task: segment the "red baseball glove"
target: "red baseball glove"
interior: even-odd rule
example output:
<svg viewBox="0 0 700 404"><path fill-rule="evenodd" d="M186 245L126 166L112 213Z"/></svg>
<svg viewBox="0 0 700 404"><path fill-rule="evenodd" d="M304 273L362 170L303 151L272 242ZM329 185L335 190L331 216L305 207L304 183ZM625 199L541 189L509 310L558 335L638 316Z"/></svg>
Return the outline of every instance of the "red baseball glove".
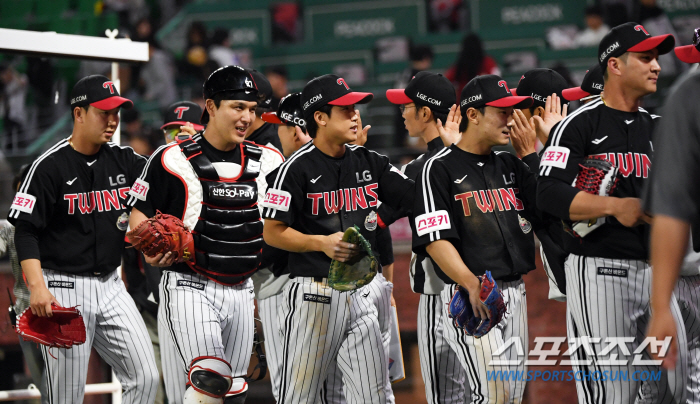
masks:
<svg viewBox="0 0 700 404"><path fill-rule="evenodd" d="M66 348L70 348L74 345L82 345L86 340L86 330L84 322L80 312L76 307L71 307L65 308L52 304L53 317L40 317L33 314L30 308L25 309L18 317L15 331L26 341L33 341L51 347Z"/></svg>
<svg viewBox="0 0 700 404"><path fill-rule="evenodd" d="M152 257L162 253L172 252L175 256L175 262L181 263L188 261L194 261L194 241L191 233L179 218L171 215L163 214L158 211L154 217L145 220L136 227L127 233L128 239L136 250L143 252L147 256Z"/></svg>

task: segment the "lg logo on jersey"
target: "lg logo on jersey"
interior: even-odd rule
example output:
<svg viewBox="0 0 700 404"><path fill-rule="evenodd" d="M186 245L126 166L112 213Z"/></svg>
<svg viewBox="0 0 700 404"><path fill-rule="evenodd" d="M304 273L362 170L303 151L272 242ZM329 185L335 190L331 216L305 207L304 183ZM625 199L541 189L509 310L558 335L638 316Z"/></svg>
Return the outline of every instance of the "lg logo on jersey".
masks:
<svg viewBox="0 0 700 404"><path fill-rule="evenodd" d="M366 170L362 172L362 178L360 178L360 173L356 172L356 178L358 183L367 182L371 181L373 179L369 170Z"/></svg>
<svg viewBox="0 0 700 404"><path fill-rule="evenodd" d="M109 182L111 186L123 185L126 184L126 180L125 175L121 174L116 177L116 183L115 181L110 175L109 180Z"/></svg>

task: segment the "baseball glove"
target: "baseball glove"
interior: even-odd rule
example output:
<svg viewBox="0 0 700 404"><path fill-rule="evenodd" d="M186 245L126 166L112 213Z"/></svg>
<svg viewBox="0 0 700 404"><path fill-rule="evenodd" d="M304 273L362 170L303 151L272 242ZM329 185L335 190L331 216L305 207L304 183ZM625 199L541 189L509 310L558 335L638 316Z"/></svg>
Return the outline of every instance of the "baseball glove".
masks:
<svg viewBox="0 0 700 404"><path fill-rule="evenodd" d="M618 178L618 169L610 161L603 157L587 157L580 165L581 168L575 182L575 187L591 194L603 196L608 196L612 194L617 184ZM572 223L571 228L574 235L580 237L584 237L588 234L602 225L606 222L605 217L581 221Z"/></svg>
<svg viewBox="0 0 700 404"><path fill-rule="evenodd" d="M340 262L332 259L329 272L328 282L331 287L340 291L350 291L355 290L370 283L377 273L378 263L372 251L371 245L362 235L358 226L348 227L344 234L342 240L349 243L360 245L361 252L356 255L346 262Z"/></svg>
<svg viewBox="0 0 700 404"><path fill-rule="evenodd" d="M15 330L25 341L33 341L51 347L66 348L70 348L74 345L82 345L86 340L86 330L84 322L80 312L76 307L65 308L52 304L53 317L40 317L33 314L30 307L24 310L17 319L17 324Z"/></svg>
<svg viewBox="0 0 700 404"><path fill-rule="evenodd" d="M128 239L135 249L142 252L147 256L152 257L162 253L172 252L175 256L175 262L179 263L194 260L194 241L191 233L179 218L174 216L162 213L158 211L154 217L145 220L136 227L127 233Z"/></svg>
<svg viewBox="0 0 700 404"><path fill-rule="evenodd" d="M476 317L470 301L468 292L457 285L455 292L449 304L449 310L450 316L454 321L456 327L464 329L467 335L479 338L485 335L502 320L506 312L506 306L502 295L489 270L485 274L479 278L481 282L480 296L479 296L481 303L485 305L490 314L490 318L483 319Z"/></svg>

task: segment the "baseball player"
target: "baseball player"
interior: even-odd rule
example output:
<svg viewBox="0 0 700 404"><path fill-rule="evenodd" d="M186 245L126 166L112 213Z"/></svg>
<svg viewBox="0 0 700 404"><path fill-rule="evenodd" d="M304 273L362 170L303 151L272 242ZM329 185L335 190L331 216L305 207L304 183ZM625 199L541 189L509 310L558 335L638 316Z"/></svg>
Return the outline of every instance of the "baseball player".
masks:
<svg viewBox="0 0 700 404"><path fill-rule="evenodd" d="M256 179L261 170L262 148L243 139L254 120L258 97L255 81L246 70L237 66L228 66L215 70L204 83L202 94L207 103L200 122L207 125L206 130L193 136L178 136L176 142L161 147L151 157L138 180L132 186L129 203L133 205L131 224L133 228L158 211L179 217L193 233L196 251L194 262L175 264L171 253L145 258L149 264L164 268L160 286L160 302L158 317L166 392L170 403L194 403L203 400L221 403L243 403L248 387L244 378L249 364L254 332L253 315L254 308L251 275L258 269L262 244L262 224L257 206L258 194Z"/></svg>
<svg viewBox="0 0 700 404"><path fill-rule="evenodd" d="M156 394L158 374L151 343L143 320L116 271L120 263L124 237L129 221L129 209L126 203L129 187L145 164L145 159L127 147L120 147L110 141L119 123L119 108L133 106L131 101L121 97L112 82L104 76L94 75L78 80L71 93L72 116L74 124L71 136L58 142L32 164L12 204L8 219L16 227L15 242L19 258L30 293L30 306L33 313L42 316L52 316L52 305L78 306L84 318L87 334L86 343L51 353L43 346L47 372L49 403L82 403L84 394L90 352L93 347L113 369L122 385L124 403L152 403Z"/></svg>
<svg viewBox="0 0 700 404"><path fill-rule="evenodd" d="M444 286L443 281L437 276L434 261L425 254L414 254L411 259L409 273L413 291L420 294L417 323L419 354L422 375L426 388L426 398L429 403L463 403L470 393L465 389L466 377L464 370L454 359L445 337L442 321L444 303L440 295ZM451 107L456 104L456 95L451 82L441 75L428 72L418 72L411 80L405 89L389 89L386 94L389 101L400 106L405 126L409 136L421 138L428 146L428 151L402 168L405 175L417 182L424 165L433 156L444 148L438 129L438 120L446 125ZM395 211L382 204L379 215L383 225L389 224L396 219ZM409 214L409 222L414 228L413 217Z"/></svg>
<svg viewBox="0 0 700 404"><path fill-rule="evenodd" d="M261 119L277 126L277 133L282 149L283 154L287 159L302 146L312 140L306 133L306 126L301 105L301 92L286 95L278 102L278 108L276 112L266 112L261 115Z"/></svg>
<svg viewBox="0 0 700 404"><path fill-rule="evenodd" d="M700 363L700 262L700 239L697 203L694 194L696 189L698 138L700 131L693 106L687 102L697 96L700 89L700 77L696 71L675 85L675 90L667 97L663 118L654 134L654 139L661 139L655 152L655 165L650 181L650 193L645 200L646 206L655 217L651 233L651 259L653 268L652 293L651 297L652 313L647 334L658 339L663 339L669 335L673 338L669 355L664 360L664 367L673 369L678 354L676 346L677 326L673 320L670 301L674 295L677 299L683 318L688 344L688 381L686 385L688 403L700 403L700 385L699 371ZM675 54L685 63L700 63L700 29L695 29L693 45L675 47Z"/></svg>
<svg viewBox="0 0 700 404"><path fill-rule="evenodd" d="M648 216L642 211L639 198L649 175L653 148L651 134L658 116L650 114L638 105L645 95L655 92L659 72L658 55L673 50L674 40L671 35L651 37L640 24L626 23L613 28L600 43L598 60L605 77L604 96L576 110L553 128L541 161L538 188L538 208L568 222L605 218L604 224L583 236L564 236L564 248L569 254L565 266L568 326L567 333L570 341L584 337L596 338L621 337L633 338L635 342L626 348L632 352L641 342L648 319L651 274L647 259ZM629 378L611 378L577 381L578 402L606 402L627 403L634 402L638 395L645 402L659 402L671 400L674 392L680 395L686 366L684 355L674 379L643 382ZM579 164L590 155L610 160L620 171L619 180L611 196L592 195L571 186L579 171ZM607 347L606 343L592 345L597 355L590 357L590 365L574 365L575 370L599 371L604 372L649 370L649 366L635 366L631 356L617 346L609 353L623 359L624 365L612 365L608 356L600 353ZM674 301L671 309L680 322L678 306Z"/></svg>
<svg viewBox="0 0 700 404"><path fill-rule="evenodd" d="M376 309L365 287L353 292L340 292L328 286L327 279L331 258L343 261L357 252L358 247L342 241L342 232L349 226L357 225L376 251L377 208L380 199L395 208L408 210L409 195L414 183L391 165L386 157L357 146L346 145L357 138L358 126L355 104L369 102L373 94L352 92L344 79L334 75L325 75L311 80L302 91L302 107L309 134L314 140L301 148L281 166L275 180L268 189L265 200L265 240L268 244L290 251L289 266L292 279L282 291L284 302L278 312L283 341L281 385L278 390L278 400L282 403L306 403L315 400L328 373L329 368L336 357L345 383L345 396L348 402L388 402L388 366Z"/></svg>
<svg viewBox="0 0 700 404"><path fill-rule="evenodd" d="M203 130L204 126L198 123L202 113L202 111L199 105L190 101L178 101L167 107L163 116L164 124L160 127L164 135L166 144L172 142L181 131L181 127L191 125L196 133Z"/></svg>
<svg viewBox="0 0 700 404"><path fill-rule="evenodd" d="M580 101L585 104L599 97L603 91L604 87L604 81L603 72L600 64L597 63L587 71L580 86L563 90L562 93L563 98L569 101Z"/></svg>
<svg viewBox="0 0 700 404"><path fill-rule="evenodd" d="M272 101L273 91L270 83L264 74L254 69L247 69L255 81L258 88L259 101L255 120L248 130L246 140L250 141L262 146L275 148L280 153L284 152L278 135L277 137L277 127L265 121L261 118L262 114L269 111Z"/></svg>
<svg viewBox="0 0 700 404"><path fill-rule="evenodd" d="M484 75L471 80L461 92L462 119L458 129L463 133L459 142L439 152L426 162L416 188L413 249L416 253L429 254L438 265L435 269L438 276L445 284L440 296L444 303L450 301L458 285L469 292L476 315L482 318L489 316L479 300L480 282L477 277L490 270L503 293L508 309L508 315L486 335L479 339L469 336L449 318L448 306L443 303L442 325L447 343L466 373L471 389L471 402L520 403L526 382L488 378L487 371L502 369L489 362L500 357L493 354L511 337L520 338L524 351L528 351L527 309L522 275L536 268L533 231L536 178L525 163L511 154L491 152L493 146L509 144L513 108L525 108L533 104L530 96L512 96L504 80L495 75ZM536 166L538 162L534 149L524 157L524 161ZM512 346L504 351L506 360L518 359ZM520 365L506 366L503 370L525 371L524 362L518 361Z"/></svg>

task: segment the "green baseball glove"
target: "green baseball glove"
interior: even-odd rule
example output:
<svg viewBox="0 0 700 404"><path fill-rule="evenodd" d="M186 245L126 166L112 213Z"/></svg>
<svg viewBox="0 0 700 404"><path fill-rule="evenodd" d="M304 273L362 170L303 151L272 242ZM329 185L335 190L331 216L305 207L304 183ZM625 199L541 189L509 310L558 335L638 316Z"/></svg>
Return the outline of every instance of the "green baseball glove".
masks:
<svg viewBox="0 0 700 404"><path fill-rule="evenodd" d="M349 228L345 231L342 240L346 242L359 245L361 249L359 253L347 262L340 262L332 259L329 272L328 282L331 287L337 290L345 292L355 290L370 283L377 273L378 262L374 255L370 244L362 235L357 225Z"/></svg>

